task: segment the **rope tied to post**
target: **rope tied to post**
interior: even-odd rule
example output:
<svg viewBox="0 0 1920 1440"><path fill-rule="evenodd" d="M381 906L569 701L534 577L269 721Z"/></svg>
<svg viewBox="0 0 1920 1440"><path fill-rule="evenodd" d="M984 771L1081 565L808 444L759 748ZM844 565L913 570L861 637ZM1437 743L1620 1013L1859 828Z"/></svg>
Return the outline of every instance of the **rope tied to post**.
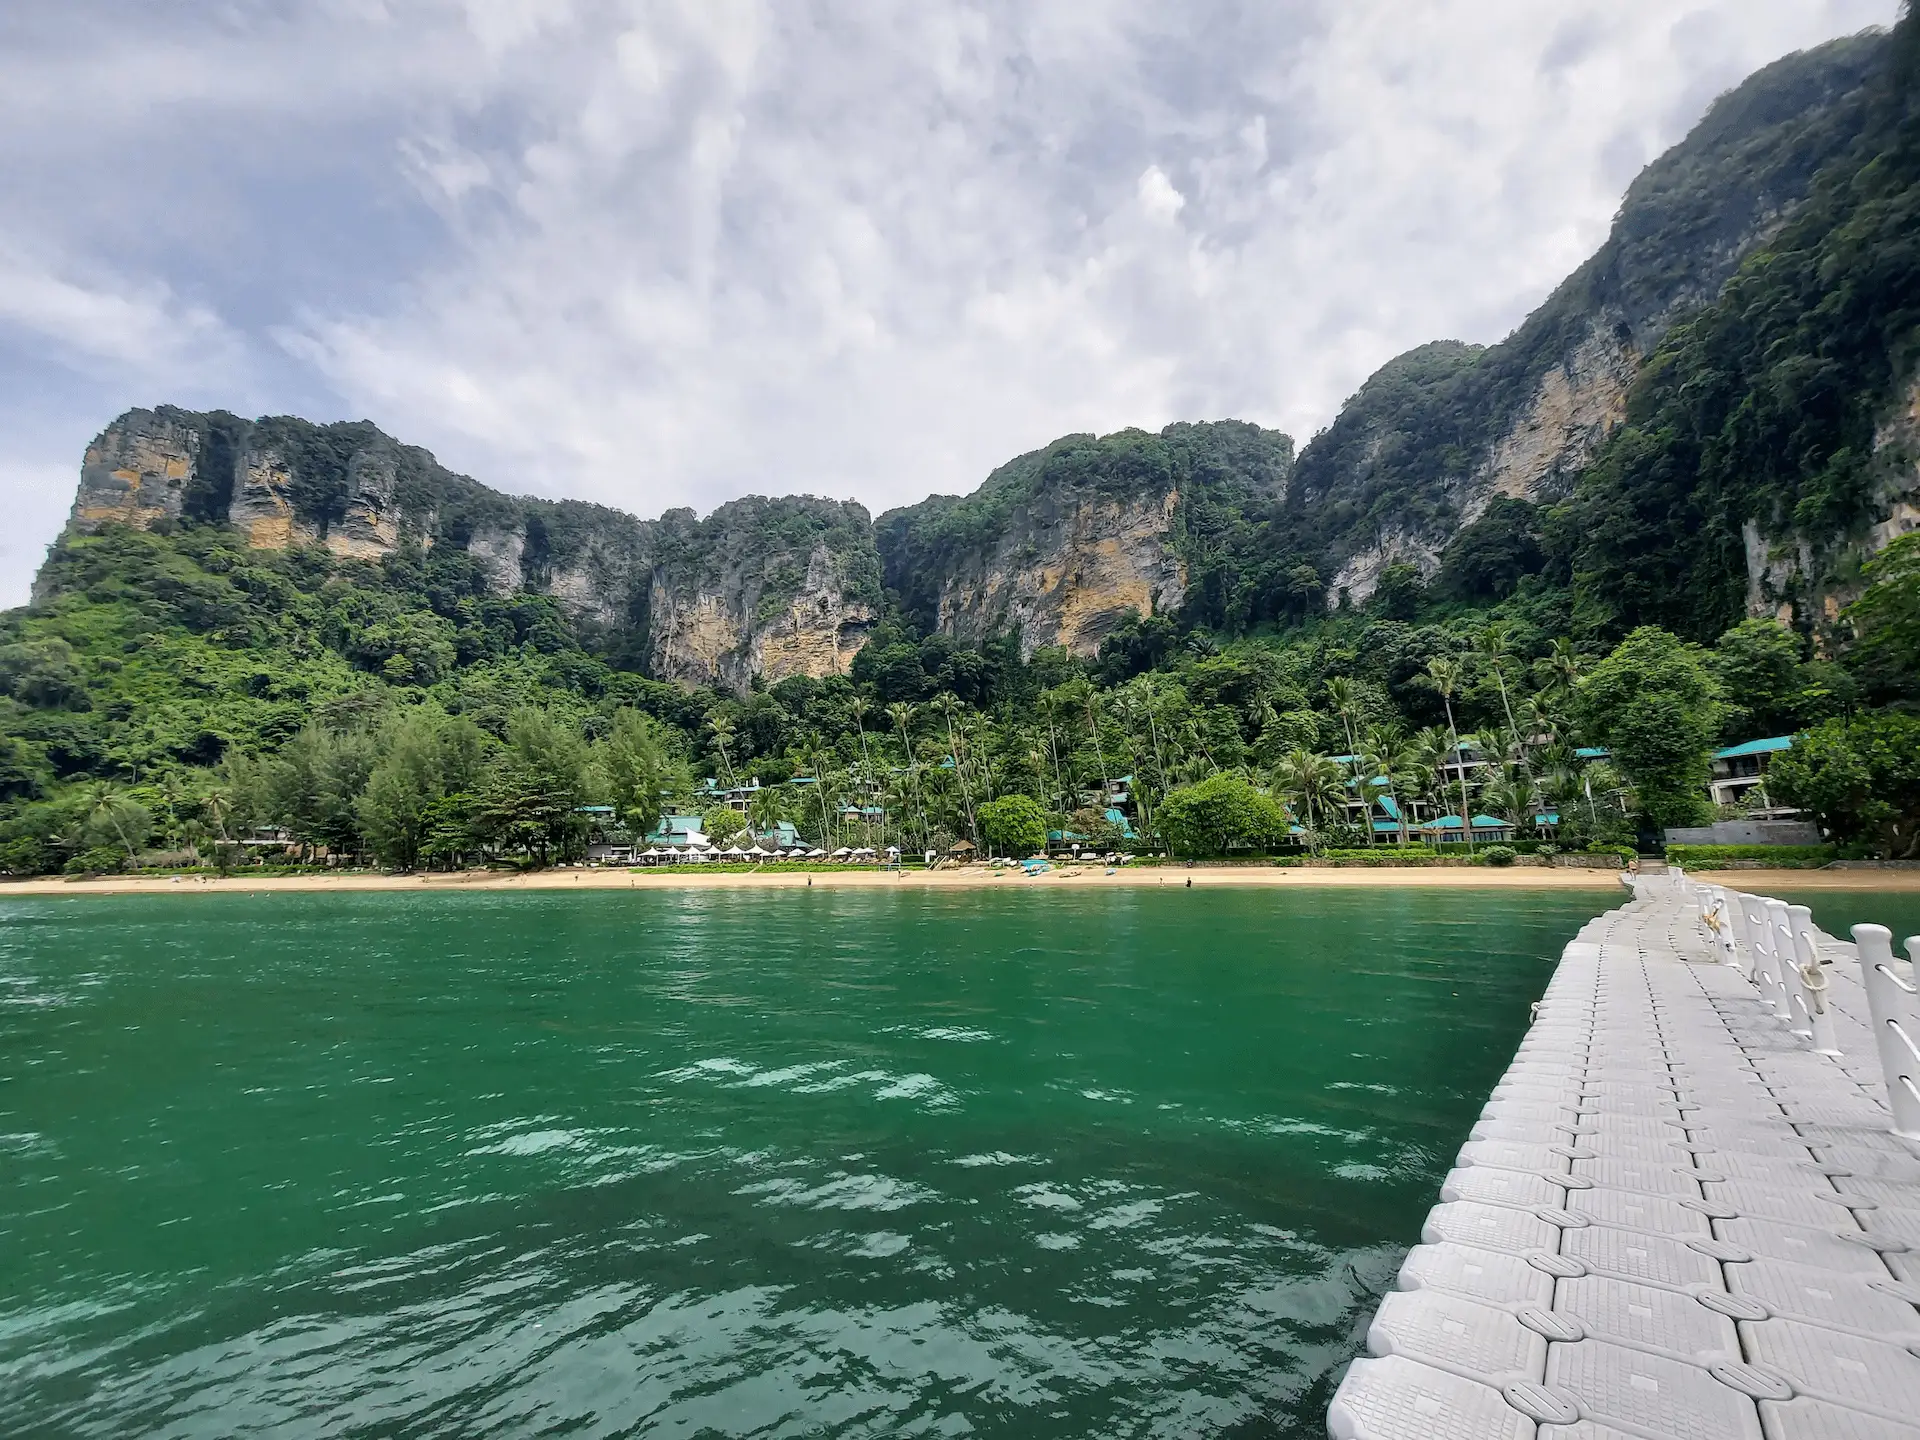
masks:
<svg viewBox="0 0 1920 1440"><path fill-rule="evenodd" d="M1818 961L1810 964L1803 964L1798 967L1803 985L1814 1015L1826 1014L1826 993L1829 987L1829 978Z"/></svg>

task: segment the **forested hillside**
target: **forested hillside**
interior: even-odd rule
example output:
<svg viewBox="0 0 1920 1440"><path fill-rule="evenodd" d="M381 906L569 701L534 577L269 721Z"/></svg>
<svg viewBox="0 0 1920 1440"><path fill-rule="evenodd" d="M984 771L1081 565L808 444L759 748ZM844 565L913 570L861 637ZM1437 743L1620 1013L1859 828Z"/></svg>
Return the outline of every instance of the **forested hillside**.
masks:
<svg viewBox="0 0 1920 1440"><path fill-rule="evenodd" d="M89 452L72 525L50 554L31 606L0 619L0 867L12 874L240 862L288 849L314 863L537 864L578 853L593 834L641 835L664 807L715 807L715 788L756 784L751 821L790 820L816 841L1023 847L1048 831L1194 853L1402 842L1352 824L1380 794L1397 810L1503 816L1524 843L1555 813L1555 845L1622 844L1706 816L1706 756L1714 744L1798 732L1769 783L1859 853L1915 855L1920 809L1920 478L1920 43L1910 14L1892 37L1866 37L1775 65L1716 106L1697 133L1635 183L1609 245L1503 347L1426 346L1383 369L1296 462L1288 437L1234 422L1067 438L1001 468L979 491L880 517L831 500L756 500L653 520L500 496L367 428L130 411ZM1511 422L1546 394L1565 401L1559 438L1527 449ZM1609 347L1628 362L1603 425L1580 407L1605 391L1586 364ZM1446 764L1464 739L1481 761L1466 790Z"/></svg>

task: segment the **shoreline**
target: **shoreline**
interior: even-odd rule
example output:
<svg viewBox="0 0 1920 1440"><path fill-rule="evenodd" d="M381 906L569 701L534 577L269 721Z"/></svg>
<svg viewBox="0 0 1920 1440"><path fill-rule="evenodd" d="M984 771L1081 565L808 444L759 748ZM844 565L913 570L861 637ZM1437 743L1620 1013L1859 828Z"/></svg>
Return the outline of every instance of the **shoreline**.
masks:
<svg viewBox="0 0 1920 1440"><path fill-rule="evenodd" d="M984 888L1120 888L1195 887L1380 887L1590 890L1619 889L1619 871L1525 867L1510 869L1434 867L1379 868L1163 867L1119 868L1111 875L1092 865L1078 870L1059 868L1031 877L1016 868L942 871L827 871L816 874L694 871L554 870L515 875L484 871L399 875L373 873L266 877L104 877L86 880L51 877L0 884L0 897L233 892L378 892L560 890L805 889L810 879L815 888L954 890Z"/></svg>
<svg viewBox="0 0 1920 1440"><path fill-rule="evenodd" d="M0 897L96 896L197 893L443 892L541 890L805 889L810 879L815 888L952 890L986 888L1185 888L1190 878L1194 888L1441 888L1511 890L1618 890L1622 871L1577 868L1399 867L1312 868L1155 866L1107 872L1091 865L1077 870L1059 868L1031 877L1018 870L868 871L787 872L655 870L552 870L521 874L481 871L403 875L371 873L261 877L104 877L84 880L52 877L0 884ZM1702 872L1689 878L1746 890L1793 889L1920 892L1920 871L1744 871Z"/></svg>

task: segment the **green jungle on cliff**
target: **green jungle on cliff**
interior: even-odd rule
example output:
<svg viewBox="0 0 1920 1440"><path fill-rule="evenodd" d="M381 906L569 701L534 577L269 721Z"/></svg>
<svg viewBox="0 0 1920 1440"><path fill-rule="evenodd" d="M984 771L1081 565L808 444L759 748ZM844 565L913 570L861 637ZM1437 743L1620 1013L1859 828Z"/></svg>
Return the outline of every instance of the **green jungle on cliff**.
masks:
<svg viewBox="0 0 1920 1440"><path fill-rule="evenodd" d="M669 813L698 815L718 842L793 826L812 845L1031 853L1055 837L1092 847L1235 855L1402 845L1422 818L1489 815L1518 846L1623 847L1714 818L1706 786L1716 746L1793 734L1768 773L1767 803L1801 808L1848 854L1920 857L1920 532L1888 533L1889 498L1920 464L1900 416L1920 371L1920 27L1910 10L1891 34L1858 37L1773 66L1718 103L1694 134L1635 181L1607 246L1499 347L1431 344L1387 364L1297 458L1287 437L1235 422L1067 438L1000 468L971 497L938 497L864 526L859 508L814 501L738 501L723 527L678 511L661 520L655 566L762 565L759 602L775 611L805 580L790 555L820 540L844 557L844 592L876 615L846 673L695 687L649 674L646 602L636 594L611 618L588 619L536 584L505 594L464 541L507 501L412 471L400 483L434 491L444 542L353 560L316 545L255 549L224 519L226 495L190 493L177 520L69 530L50 551L31 605L0 617L0 868L13 875L263 863L544 864L639 842ZM942 616L942 582L1055 496L1178 493L1166 543L1186 578L1178 608L1119 619L1090 654L1027 644L1011 629L963 638ZM1477 466L1598 315L1607 341L1640 354L1622 417L1588 453L1526 494L1465 501ZM272 420L307 511L336 509L356 428ZM530 502L523 574L571 554L588 527L637 523L597 507ZM1722 274L1730 227L1750 232L1778 195L1793 201ZM232 444L231 417L204 417L202 456ZM1340 581L1365 553L1380 557L1365 588ZM1778 580L1755 607L1756 563Z"/></svg>

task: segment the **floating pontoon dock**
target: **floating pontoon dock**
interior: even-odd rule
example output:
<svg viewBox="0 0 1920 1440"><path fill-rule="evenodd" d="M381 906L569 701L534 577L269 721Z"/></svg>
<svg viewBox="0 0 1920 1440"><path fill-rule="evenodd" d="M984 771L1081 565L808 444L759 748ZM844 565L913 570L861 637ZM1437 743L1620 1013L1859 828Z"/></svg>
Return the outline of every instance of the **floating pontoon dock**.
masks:
<svg viewBox="0 0 1920 1440"><path fill-rule="evenodd" d="M1830 1440L1920 1440L1920 1021L1907 964L1894 960L1881 927L1856 926L1857 947L1817 932L1804 908L1669 877L1647 876L1629 904L1589 923L1566 949L1515 1060L1484 1109L1400 1273L1328 1411L1333 1440Z"/></svg>

